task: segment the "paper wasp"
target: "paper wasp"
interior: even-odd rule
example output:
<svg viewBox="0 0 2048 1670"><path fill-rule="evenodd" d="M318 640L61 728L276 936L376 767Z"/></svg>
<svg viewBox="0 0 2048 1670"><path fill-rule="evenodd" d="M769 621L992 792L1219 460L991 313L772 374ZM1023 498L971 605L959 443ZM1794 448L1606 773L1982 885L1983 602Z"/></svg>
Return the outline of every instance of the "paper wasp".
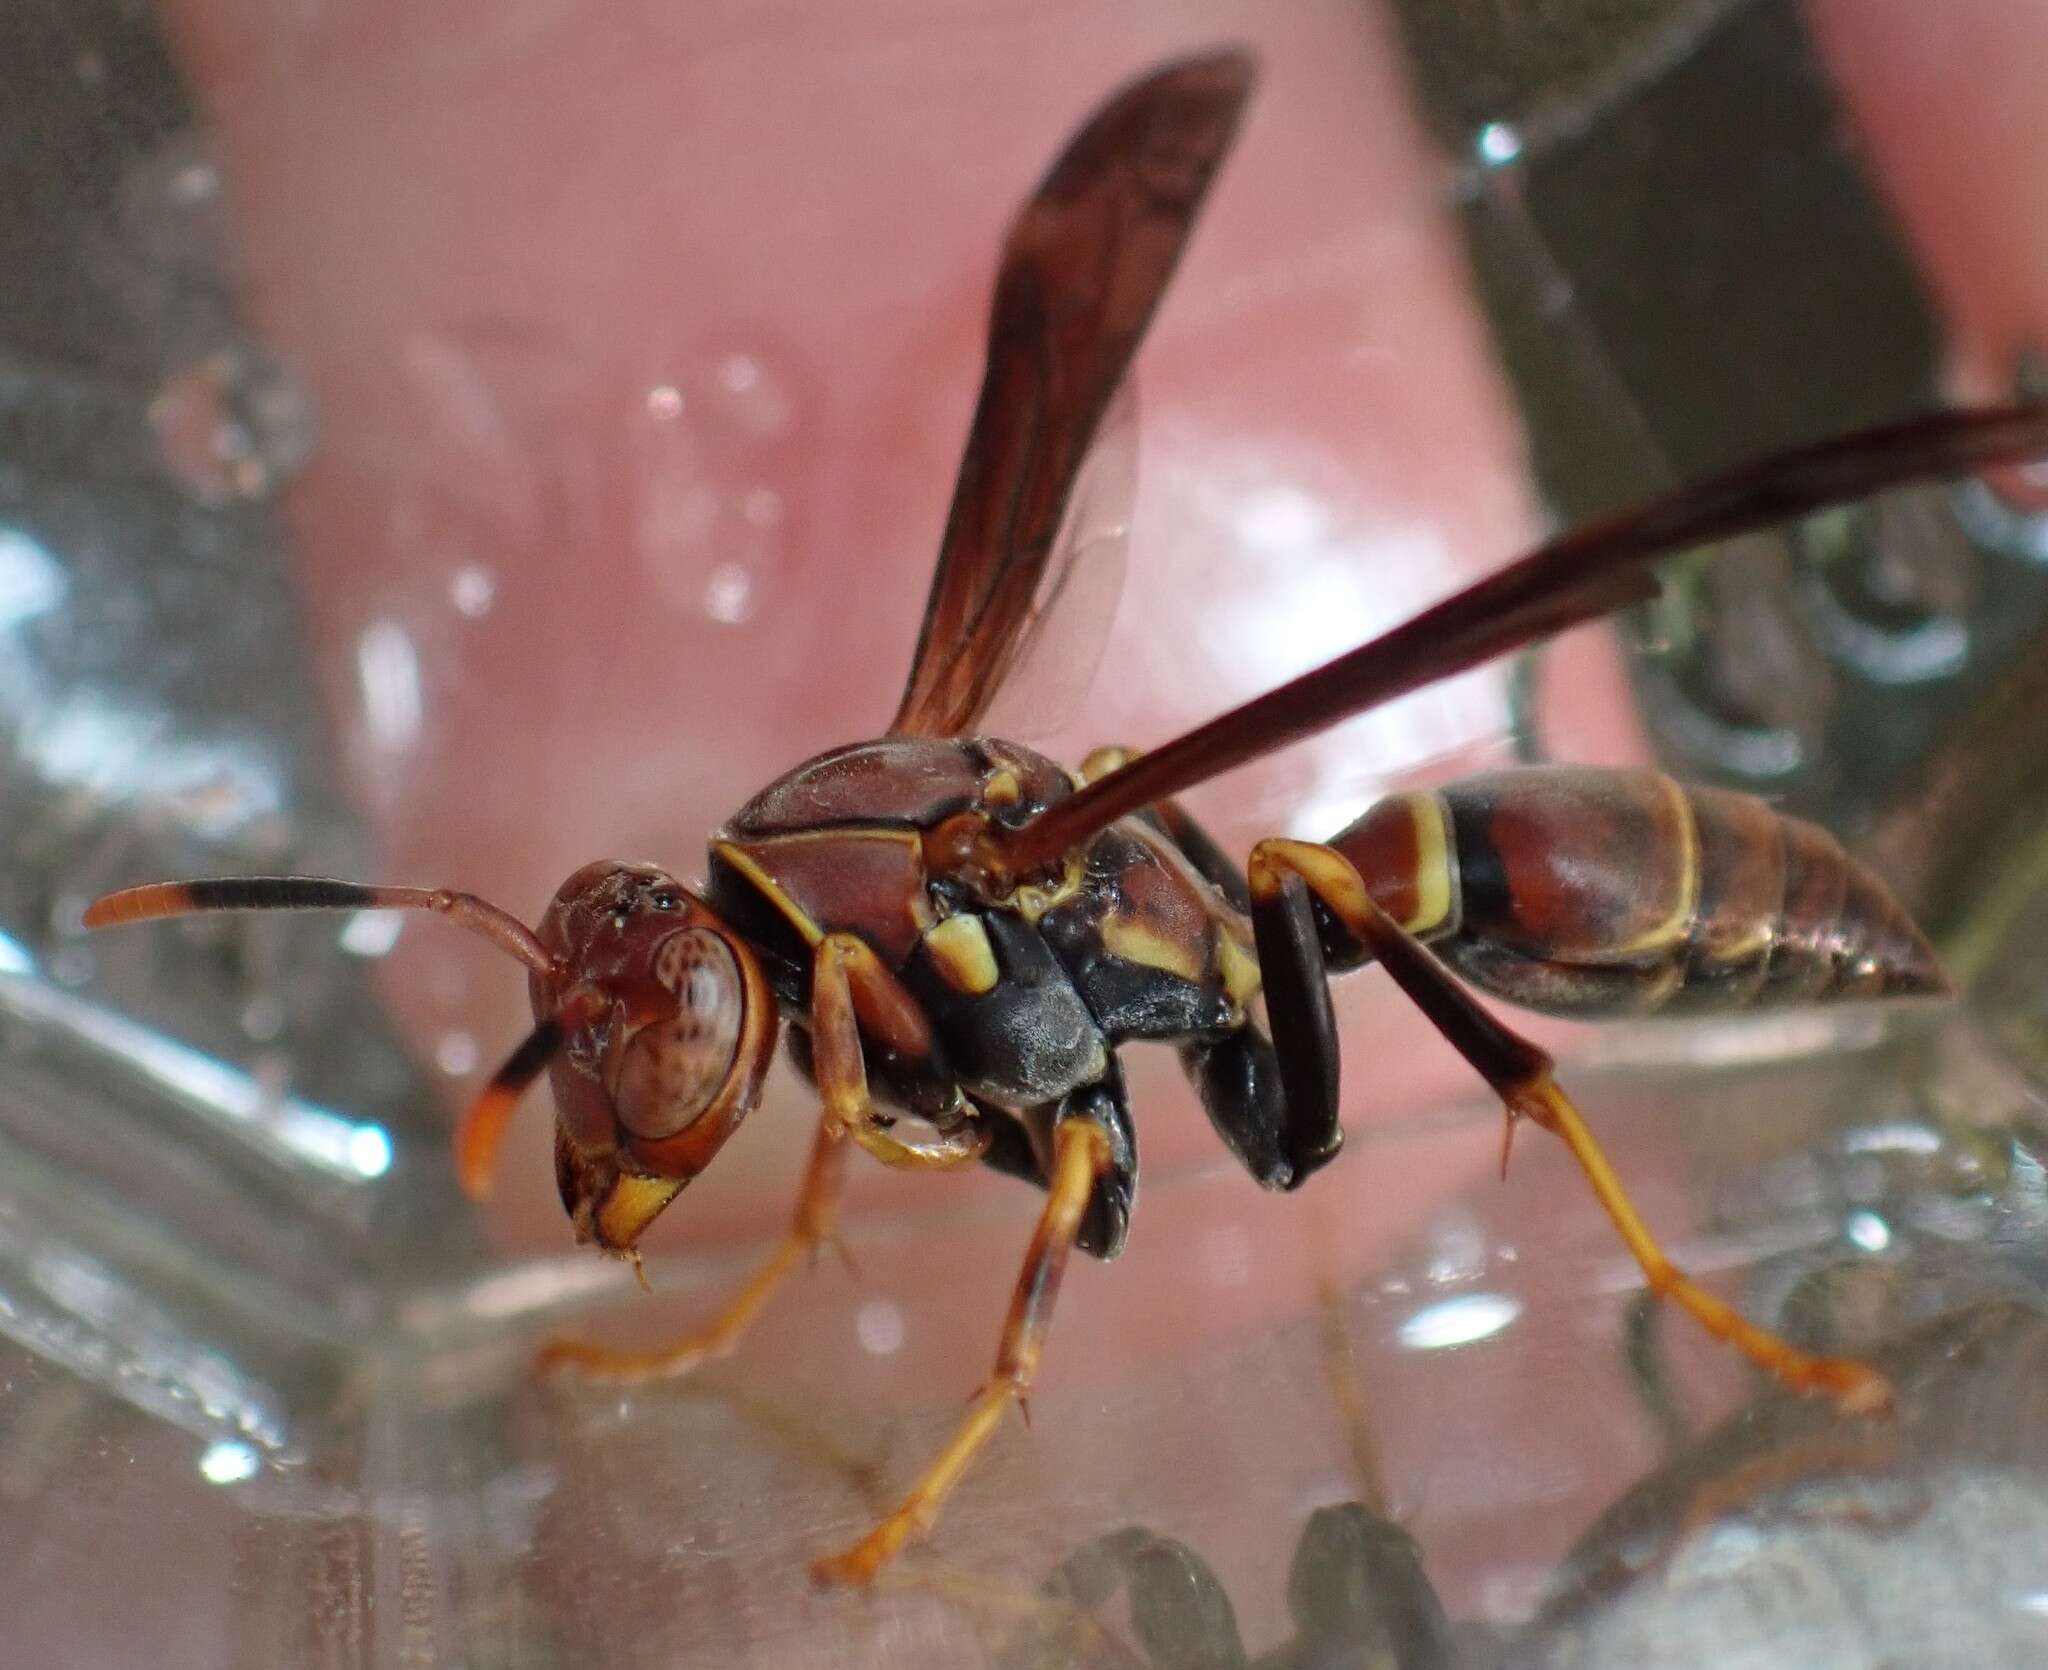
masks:
<svg viewBox="0 0 2048 1670"><path fill-rule="evenodd" d="M733 1344L777 1285L832 1228L849 1148L905 1168L989 1164L1046 1190L990 1377L952 1439L897 1509L817 1575L863 1583L926 1525L1033 1375L1069 1251L1112 1257L1123 1246L1136 1178L1134 1127L1115 1050L1128 1040L1172 1039L1222 1141L1267 1188L1296 1189L1339 1153L1338 1050L1326 979L1376 960L1499 1095L1511 1121L1530 1118L1566 1141L1657 1292L1793 1386L1874 1410L1888 1393L1874 1369L1800 1352L1691 1283L1651 1239L1541 1052L1481 1008L1468 986L1532 1009L1589 1017L1942 992L1931 948L1882 886L1823 831L1731 792L1686 788L1651 770L1523 769L1388 798L1324 844L1266 839L1238 871L1173 800L1178 793L1367 708L1653 594L1650 559L1917 479L1964 473L2048 451L2048 407L1931 416L1776 455L1560 538L1337 659L1142 756L1101 749L1076 775L1025 747L977 734L983 714L1098 542L1062 534L1078 480L1232 138L1255 78L1250 54L1225 49L1155 68L1113 96L1073 138L1010 227L995 288L986 367L906 691L884 737L833 749L772 782L715 835L701 889L652 864L591 863L565 881L534 929L471 894L305 878L198 880L131 888L90 907L89 927L209 910L423 908L483 934L527 966L535 1026L462 1119L455 1142L460 1180L481 1195L514 1103L545 1069L555 1092L557 1182L579 1239L623 1257L753 1108L782 1024L824 1107L791 1230L766 1266L707 1330L665 1351L626 1355L560 1342L543 1359L620 1377L683 1370Z"/></svg>

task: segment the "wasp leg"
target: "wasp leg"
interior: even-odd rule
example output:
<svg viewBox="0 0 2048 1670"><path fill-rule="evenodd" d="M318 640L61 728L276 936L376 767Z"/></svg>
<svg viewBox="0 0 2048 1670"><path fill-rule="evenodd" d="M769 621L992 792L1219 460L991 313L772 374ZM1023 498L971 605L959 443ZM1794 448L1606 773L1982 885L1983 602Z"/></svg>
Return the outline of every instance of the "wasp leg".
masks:
<svg viewBox="0 0 2048 1670"><path fill-rule="evenodd" d="M709 1325L666 1346L644 1351L611 1350L576 1338L553 1338L539 1347L534 1364L538 1373L573 1366L588 1375L608 1381L629 1382L689 1373L704 1362L729 1354L780 1285L821 1245L834 1238L848 1149L840 1130L829 1117L820 1123L804 1174L792 1225L771 1257Z"/></svg>
<svg viewBox="0 0 2048 1670"><path fill-rule="evenodd" d="M1058 1108L1054 1128L1055 1155L1060 1133L1069 1123L1082 1122L1100 1131L1108 1140L1108 1159L1100 1170L1076 1234L1076 1243L1083 1252L1105 1261L1116 1257L1124 1247L1137 1186L1136 1130L1122 1074L1113 1056L1109 1070L1102 1079L1073 1091Z"/></svg>
<svg viewBox="0 0 2048 1670"><path fill-rule="evenodd" d="M1710 1331L1795 1390L1832 1394L1846 1411L1869 1412L1889 1406L1890 1386L1875 1370L1851 1360L1810 1355L1743 1318L1674 1265L1638 1217L1618 1179L1572 1102L1555 1081L1553 1058L1494 1019L1438 961L1373 903L1357 871L1333 848L1285 840L1267 840L1255 849L1249 871L1256 907L1273 916L1296 880L1382 963L1405 993L1501 1097L1510 1123L1527 1117L1564 1141L1646 1277L1652 1293L1677 1303ZM1280 1002L1268 971L1268 998L1278 1032Z"/></svg>
<svg viewBox="0 0 2048 1670"><path fill-rule="evenodd" d="M824 935L814 952L810 1001L810 1067L824 1104L827 1124L846 1131L862 1148L887 1165L911 1168L943 1168L976 1161L987 1146L988 1134L971 1115L930 1141L907 1141L893 1134L889 1119L874 1105L866 1073L863 1033L905 1058L928 1058L934 1046L930 1025L918 1003L864 941L850 933Z"/></svg>
<svg viewBox="0 0 2048 1670"><path fill-rule="evenodd" d="M1294 1188L1338 1153L1343 1139L1339 1113L1339 1042L1323 949L1307 885L1301 875L1269 863L1269 841L1254 850L1250 875L1253 930L1272 1038L1271 1044L1248 1027L1221 1045L1192 1046L1186 1053L1200 1070L1205 1102L1228 1140L1236 1129L1276 1147L1278 1172L1271 1178L1253 1169L1268 1186Z"/></svg>
<svg viewBox="0 0 2048 1670"><path fill-rule="evenodd" d="M1250 1021L1227 1033L1191 1039L1180 1046L1179 1056L1217 1135L1262 1188L1294 1190L1341 1149L1342 1134L1332 1114L1326 1119L1297 1120L1283 1077L1286 1056Z"/></svg>
<svg viewBox="0 0 2048 1670"><path fill-rule="evenodd" d="M991 1138L982 1163L1043 1190L1049 1187L1057 1126L1078 1117L1100 1127L1110 1139L1110 1161L1097 1181L1077 1233L1076 1246L1104 1262L1116 1258L1124 1248L1137 1186L1137 1143L1135 1125L1121 1069L1113 1055L1105 1076L1070 1093L1066 1098L1012 1115L999 1111L987 1115L986 1126Z"/></svg>
<svg viewBox="0 0 2048 1670"><path fill-rule="evenodd" d="M1141 816L1170 839L1200 875L1241 915L1250 913L1251 897L1243 871L1178 800L1167 799L1147 809ZM1088 753L1079 771L1085 784L1136 759L1136 751L1122 747L1102 747Z"/></svg>
<svg viewBox="0 0 2048 1670"><path fill-rule="evenodd" d="M813 1577L824 1583L866 1584L898 1552L907 1539L931 1525L946 1497L993 1432L1010 1402L1023 1402L1033 1378L1059 1285L1098 1177L1112 1162L1110 1135L1084 1117L1069 1118L1056 1129L1051 1181L1041 1218L1028 1250L1005 1322L993 1374L978 1393L957 1431L898 1507L848 1550L813 1563Z"/></svg>

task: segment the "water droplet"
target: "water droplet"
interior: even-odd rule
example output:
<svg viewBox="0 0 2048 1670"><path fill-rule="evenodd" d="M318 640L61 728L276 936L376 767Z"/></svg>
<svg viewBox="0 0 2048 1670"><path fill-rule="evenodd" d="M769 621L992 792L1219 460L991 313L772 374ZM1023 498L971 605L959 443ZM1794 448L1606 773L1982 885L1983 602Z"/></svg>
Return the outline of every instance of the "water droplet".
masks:
<svg viewBox="0 0 2048 1670"><path fill-rule="evenodd" d="M83 986L92 976L97 963L93 953L81 946L60 947L50 958L50 973L57 983L69 987Z"/></svg>
<svg viewBox="0 0 2048 1670"><path fill-rule="evenodd" d="M1439 1301L1414 1312L1399 1325L1396 1333L1402 1345L1415 1350L1437 1350L1475 1343L1502 1332L1521 1314L1522 1302L1506 1294L1473 1293Z"/></svg>
<svg viewBox="0 0 2048 1670"><path fill-rule="evenodd" d="M457 1078L466 1077L477 1069L480 1058L480 1050L476 1038L466 1031L455 1029L443 1034L436 1044L435 1061L437 1068L447 1076Z"/></svg>
<svg viewBox="0 0 2048 1670"><path fill-rule="evenodd" d="M47 613L61 605L69 593L68 577L58 560L41 541L22 529L0 527L0 631L8 630Z"/></svg>
<svg viewBox="0 0 2048 1670"><path fill-rule="evenodd" d="M194 498L207 506L272 495L309 457L314 437L310 406L301 391L281 370L258 355L225 349L174 370L162 383L147 410L163 467Z"/></svg>
<svg viewBox="0 0 2048 1670"><path fill-rule="evenodd" d="M254 1446L239 1440L221 1440L209 1446L200 1458L199 1469L208 1482L220 1485L242 1482L254 1476L260 1467L260 1457Z"/></svg>
<svg viewBox="0 0 2048 1670"><path fill-rule="evenodd" d="M736 625L745 621L753 613L753 583L751 574L743 565L728 562L717 565L705 586L704 605L706 614L721 624Z"/></svg>
<svg viewBox="0 0 2048 1670"><path fill-rule="evenodd" d="M198 159L180 165L169 175L168 188L174 201L188 205L203 203L215 196L220 189L221 180L218 168L210 159Z"/></svg>
<svg viewBox="0 0 2048 1670"><path fill-rule="evenodd" d="M394 1156L390 1137L380 1125L367 1124L356 1127L349 1136L347 1148L349 1162L360 1176L370 1180L382 1176L389 1170Z"/></svg>
<svg viewBox="0 0 2048 1670"><path fill-rule="evenodd" d="M360 957L375 958L388 954L398 941L404 926L403 912L387 910L367 910L353 913L339 935L339 944L344 951Z"/></svg>
<svg viewBox="0 0 2048 1670"><path fill-rule="evenodd" d="M1438 1285L1448 1285L1475 1278L1484 1267L1487 1249L1485 1235L1476 1219L1463 1211L1444 1211L1434 1228L1429 1255L1428 1272L1430 1281Z"/></svg>
<svg viewBox="0 0 2048 1670"><path fill-rule="evenodd" d="M856 1336L862 1348L871 1354L882 1357L899 1351L905 1342L907 1331L903 1312L894 1302L884 1299L873 1299L862 1304L856 1312L855 1323Z"/></svg>
<svg viewBox="0 0 2048 1670"><path fill-rule="evenodd" d="M725 398L721 403L742 428L756 437L776 436L788 427L792 413L792 402L786 387L763 360L748 352L728 354L717 369L717 386Z"/></svg>
<svg viewBox="0 0 2048 1670"><path fill-rule="evenodd" d="M285 1017L283 1006L278 998L270 994L259 994L248 1001L242 1010L241 1021L243 1032L254 1041L265 1042L275 1040L282 1031Z"/></svg>
<svg viewBox="0 0 2048 1670"><path fill-rule="evenodd" d="M1504 122L1492 122L1483 126L1475 137L1475 150L1482 164L1491 167L1500 167L1513 162L1521 155L1522 140L1515 128Z"/></svg>
<svg viewBox="0 0 2048 1670"><path fill-rule="evenodd" d="M649 390L645 398L646 409L652 418L661 423L673 422L682 416L685 409L685 401L682 391L672 384L658 384Z"/></svg>
<svg viewBox="0 0 2048 1670"><path fill-rule="evenodd" d="M362 630L357 647L358 673L362 691L365 723L374 744L388 752L408 750L417 740L423 716L420 664L413 640L404 626L388 618L374 621Z"/></svg>
<svg viewBox="0 0 2048 1670"><path fill-rule="evenodd" d="M1858 1211L1850 1214L1845 1225L1845 1233L1852 1244L1867 1252L1876 1253L1884 1251L1891 1245L1892 1235L1887 1222L1874 1212Z"/></svg>
<svg viewBox="0 0 2048 1670"><path fill-rule="evenodd" d="M489 613L495 602L497 586L495 577L490 569L481 563L467 562L456 568L449 580L450 601L459 613L470 619L480 619Z"/></svg>

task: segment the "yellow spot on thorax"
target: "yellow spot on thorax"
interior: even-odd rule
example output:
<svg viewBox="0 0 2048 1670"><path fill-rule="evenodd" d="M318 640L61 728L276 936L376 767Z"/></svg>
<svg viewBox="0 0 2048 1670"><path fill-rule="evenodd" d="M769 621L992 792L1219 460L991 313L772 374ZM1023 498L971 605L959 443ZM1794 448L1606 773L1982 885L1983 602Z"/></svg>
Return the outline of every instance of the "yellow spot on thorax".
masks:
<svg viewBox="0 0 2048 1670"><path fill-rule="evenodd" d="M993 990L999 980L999 968L982 919L974 915L956 915L938 923L923 935L923 941L942 977L957 990L974 996Z"/></svg>

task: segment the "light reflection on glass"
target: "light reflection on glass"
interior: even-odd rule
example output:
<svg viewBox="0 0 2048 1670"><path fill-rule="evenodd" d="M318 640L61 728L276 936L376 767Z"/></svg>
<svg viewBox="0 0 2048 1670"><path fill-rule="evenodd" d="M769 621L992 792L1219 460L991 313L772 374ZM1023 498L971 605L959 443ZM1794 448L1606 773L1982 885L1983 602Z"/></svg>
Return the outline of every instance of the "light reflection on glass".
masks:
<svg viewBox="0 0 2048 1670"><path fill-rule="evenodd" d="M1516 1320L1524 1306L1513 1296L1495 1293L1464 1294L1429 1305L1412 1314L1399 1325L1396 1335L1403 1346L1413 1350L1438 1350L1476 1343L1500 1333Z"/></svg>
<svg viewBox="0 0 2048 1670"><path fill-rule="evenodd" d="M9 936L0 933L0 975L18 976L33 975L35 968L34 959L25 947Z"/></svg>
<svg viewBox="0 0 2048 1670"><path fill-rule="evenodd" d="M1480 129L1475 140L1475 149L1481 161L1489 166L1502 166L1512 162L1522 153L1521 137L1511 125L1500 122L1491 122Z"/></svg>
<svg viewBox="0 0 2048 1670"><path fill-rule="evenodd" d="M1875 1253L1883 1251L1890 1246L1892 1238L1889 1227L1883 1218L1869 1211L1857 1211L1850 1215L1845 1226L1845 1233L1852 1244L1867 1252Z"/></svg>
<svg viewBox="0 0 2048 1670"><path fill-rule="evenodd" d="M357 646L358 675L362 690L365 724L374 743L388 752L402 752L412 747L421 730L423 707L420 665L415 645L405 627L392 619L379 619L364 628Z"/></svg>
<svg viewBox="0 0 2048 1670"><path fill-rule="evenodd" d="M404 912L388 910L365 910L352 913L338 938L341 949L353 955L368 958L377 958L388 954L396 944L404 928Z"/></svg>
<svg viewBox="0 0 2048 1670"><path fill-rule="evenodd" d="M0 1275L13 1289L0 1298L0 1331L25 1349L107 1389L135 1407L208 1441L220 1438L223 1427L265 1451L280 1451L287 1441L284 1413L272 1388L249 1377L219 1353L197 1343L161 1305L101 1261L51 1241L37 1226L0 1217Z"/></svg>
<svg viewBox="0 0 2048 1670"><path fill-rule="evenodd" d="M1848 1155L1893 1153L1932 1157L1940 1151L1943 1141L1938 1133L1924 1125L1903 1121L1864 1127L1850 1132L1843 1142L1843 1151Z"/></svg>
<svg viewBox="0 0 2048 1670"><path fill-rule="evenodd" d="M276 813L282 803L275 760L266 748L237 738L214 736L202 744L180 741L167 714L111 700L104 692L60 688L46 675L27 641L0 655L0 714L14 722L19 759L48 783L113 801L144 797L164 803L201 835L223 836L255 817ZM8 633L60 606L70 585L61 564L41 542L18 528L0 527L0 633Z"/></svg>
<svg viewBox="0 0 2048 1670"><path fill-rule="evenodd" d="M0 631L7 630L50 611L64 601L68 591L68 580L60 564L41 542L17 528L0 528Z"/></svg>
<svg viewBox="0 0 2048 1670"><path fill-rule="evenodd" d="M187 1045L33 977L0 971L0 1010L69 1037L107 1055L207 1119L236 1128L279 1156L354 1184L383 1175L392 1161L389 1137L379 1126L360 1124L331 1109L293 1097L273 1095L252 1077Z"/></svg>
<svg viewBox="0 0 2048 1670"><path fill-rule="evenodd" d="M209 1445L202 1455L199 1464L200 1473L210 1483L225 1485L244 1481L254 1476L260 1465L259 1453L249 1444L235 1440L222 1440Z"/></svg>
<svg viewBox="0 0 2048 1670"><path fill-rule="evenodd" d="M873 1355L884 1356L893 1354L902 1348L906 1337L906 1324L901 1308L887 1299L875 1299L862 1303L855 1315L856 1335L862 1348Z"/></svg>

